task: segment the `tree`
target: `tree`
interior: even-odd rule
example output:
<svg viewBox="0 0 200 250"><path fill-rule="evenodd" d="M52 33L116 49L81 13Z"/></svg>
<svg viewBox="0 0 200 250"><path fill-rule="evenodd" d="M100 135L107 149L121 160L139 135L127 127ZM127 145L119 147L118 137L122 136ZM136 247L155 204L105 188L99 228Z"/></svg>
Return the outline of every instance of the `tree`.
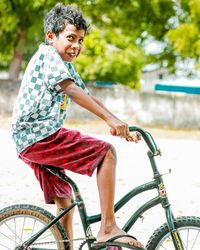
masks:
<svg viewBox="0 0 200 250"><path fill-rule="evenodd" d="M140 79L141 67L143 63L143 53L133 45L130 44L129 46L122 49L111 44L106 43L106 40L102 38L102 35L99 29L94 29L92 33L86 37L84 43L85 47L85 51L80 55L75 64L83 79L88 80L96 80L120 82L121 84L128 85L133 88L139 88L138 84Z"/></svg>
<svg viewBox="0 0 200 250"><path fill-rule="evenodd" d="M199 17L200 9L200 0L181 0L177 7L177 24L175 28L167 32L166 36L169 40L170 45L171 45L174 52L179 60L187 63L193 59L197 67L200 68L200 15ZM189 74L192 72L188 72Z"/></svg>
<svg viewBox="0 0 200 250"><path fill-rule="evenodd" d="M139 88L139 83L142 67L147 63L152 62L151 56L146 58L145 47L149 40L149 37L153 37L154 40L158 40L162 42L165 40L165 36L172 26L170 23L170 19L175 15L175 3L171 0L128 0L124 1L114 0L104 0L94 1L90 0L88 5L83 6L86 13L90 14L90 17L95 25L100 31L99 38L104 39L107 45L107 49L101 49L101 54L97 55L92 59L91 55L87 57L85 53L81 63L78 59L77 64L86 75L90 76L90 78L95 77L98 79L112 79L135 88ZM86 64L84 66L84 61L92 65L91 59L96 63L91 67ZM86 41L86 54L89 49L87 49L88 44ZM155 55L152 60L156 61Z"/></svg>
<svg viewBox="0 0 200 250"><path fill-rule="evenodd" d="M41 39L43 32L41 28L42 20L45 8L52 6L56 1L48 1L48 6L45 0L37 0L33 1L23 0L2 0L0 3L0 34L1 38L0 51L0 62L5 62L1 64L1 68L7 68L9 64L9 75L12 80L18 77L21 69L22 64L22 60L28 53L30 50L32 53L33 44L38 44Z"/></svg>
<svg viewBox="0 0 200 250"><path fill-rule="evenodd" d="M71 1L63 1L67 4L69 3L80 7L91 22L92 26L91 31L86 38L85 43L85 51L81 57L77 60L76 65L81 70L84 80L89 79L112 80L138 88L138 84L142 67L145 63L149 63L145 56L145 46L148 41L150 36L155 40L164 41L166 33L171 29L170 18L175 15L175 2L172 0L125 0L89 0L85 1L77 0L72 3ZM37 0L33 1L23 0L2 0L0 3L0 34L3 38L0 47L0 56L1 68L6 68L10 63L10 75L12 78L18 76L22 63L22 70L41 41L43 41L42 20L45 12L51 8L57 1L55 0Z"/></svg>

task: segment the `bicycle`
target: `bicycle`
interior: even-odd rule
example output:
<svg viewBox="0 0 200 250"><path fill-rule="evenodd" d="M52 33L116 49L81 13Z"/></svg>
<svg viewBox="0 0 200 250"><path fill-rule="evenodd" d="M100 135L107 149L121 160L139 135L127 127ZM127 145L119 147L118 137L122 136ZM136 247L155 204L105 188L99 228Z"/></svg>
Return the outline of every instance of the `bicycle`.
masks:
<svg viewBox="0 0 200 250"><path fill-rule="evenodd" d="M96 242L91 229L91 224L101 221L101 215L99 214L88 216L84 201L76 184L72 179L60 172L57 168L50 166L44 166L54 174L71 185L74 193L74 201L69 207L61 209L60 214L56 217L42 208L33 205L23 204L13 205L0 210L0 243L1 249L22 250L69 250L69 241L62 226L58 220L77 205L85 237L80 245L79 250L87 249L92 250L105 250L112 246L121 249L128 249L143 250L140 248L134 247L127 244L114 241L109 241L102 243ZM133 189L122 197L115 205L115 213L135 196L144 192L155 189L157 192L157 196L149 200L136 210L124 225L122 229L128 232L142 214L160 203L165 212L166 218L166 222L154 232L147 242L145 249L150 250L200 250L200 218L193 216L184 216L175 218L171 209L162 176L159 172L155 161L155 157L161 155L161 151L158 148L151 134L139 127L134 126L130 126L128 130L138 132L143 138L149 149L147 153L153 173L153 181L141 185Z"/></svg>

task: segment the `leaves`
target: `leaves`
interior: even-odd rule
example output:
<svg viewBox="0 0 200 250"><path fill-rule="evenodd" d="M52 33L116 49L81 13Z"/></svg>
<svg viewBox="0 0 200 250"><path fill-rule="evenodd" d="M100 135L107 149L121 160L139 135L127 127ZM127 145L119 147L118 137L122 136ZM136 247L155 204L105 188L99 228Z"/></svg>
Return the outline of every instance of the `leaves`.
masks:
<svg viewBox="0 0 200 250"><path fill-rule="evenodd" d="M182 0L180 3L179 10L180 16L178 22L179 20L179 25L174 29L170 30L166 35L174 51L176 51L178 56L182 58L184 60L188 58L194 58L197 64L199 62L200 54L200 27L199 29L200 19L199 15L200 7L200 1L198 0ZM183 16L185 17L183 21Z"/></svg>
<svg viewBox="0 0 200 250"><path fill-rule="evenodd" d="M131 45L121 48L117 47L112 44L107 44L103 38L103 36L99 30L95 29L86 37L84 42L85 46L85 49L79 57L76 62L76 67L81 74L82 78L87 81L88 80L96 80L120 82L121 84L128 85L134 88L139 81L140 77L141 66L143 61L143 53L133 45Z"/></svg>
<svg viewBox="0 0 200 250"><path fill-rule="evenodd" d="M188 57L194 57L198 54L196 54L196 49L194 49L199 40L200 43L199 36L199 31L196 25L192 23L185 23L187 24L182 24L177 28L173 30L169 31L167 35L170 41L170 42L176 51L179 52L184 59Z"/></svg>
<svg viewBox="0 0 200 250"><path fill-rule="evenodd" d="M144 64L157 63L161 65L166 65L173 70L175 69L176 58L184 60L187 58L194 58L199 65L200 45L200 18L199 14L200 10L200 0L181 0L177 1L171 0L109 0L78 0L72 1L66 0L62 3L75 5L81 9L91 24L91 30L85 39L85 49L82 54L75 63L77 68L84 80L96 80L115 81L133 87L139 88L140 75ZM0 0L0 34L1 38L0 49L0 69L8 69L18 42L19 32L25 32L25 41L23 49L24 53L22 68L24 70L28 62L40 43L44 41L43 26L43 20L44 14L52 8L58 2L55 0L36 0L32 1L26 0ZM148 44L153 41L159 42L163 49L153 53L145 51Z"/></svg>

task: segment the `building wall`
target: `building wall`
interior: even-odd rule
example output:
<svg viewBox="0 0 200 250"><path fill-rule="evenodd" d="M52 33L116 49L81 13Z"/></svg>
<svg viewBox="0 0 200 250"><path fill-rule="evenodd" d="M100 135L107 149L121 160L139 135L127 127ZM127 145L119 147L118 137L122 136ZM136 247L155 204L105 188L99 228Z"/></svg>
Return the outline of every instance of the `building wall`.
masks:
<svg viewBox="0 0 200 250"><path fill-rule="evenodd" d="M89 87L91 93L101 100L109 109L122 119L126 120L130 124L141 124L149 126L161 126L175 128L200 128L200 95L181 94L179 93L138 92L130 89L129 87L119 86L105 87ZM0 113L12 113L13 106L20 86L20 83L16 81L12 82L8 80L0 80ZM75 119L95 119L96 117L73 103L70 103L69 116Z"/></svg>

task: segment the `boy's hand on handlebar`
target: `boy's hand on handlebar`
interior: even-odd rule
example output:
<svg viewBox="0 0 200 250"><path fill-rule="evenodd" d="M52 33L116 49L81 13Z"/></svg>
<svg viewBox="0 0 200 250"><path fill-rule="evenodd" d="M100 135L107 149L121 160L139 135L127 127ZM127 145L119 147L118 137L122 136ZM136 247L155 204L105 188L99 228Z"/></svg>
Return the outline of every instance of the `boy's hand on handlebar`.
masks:
<svg viewBox="0 0 200 250"><path fill-rule="evenodd" d="M137 142L141 140L141 135L137 132L133 132L135 133L130 133L125 139L130 142L132 142L139 143Z"/></svg>
<svg viewBox="0 0 200 250"><path fill-rule="evenodd" d="M126 138L129 134L128 124L125 123L118 119L118 118L113 117L107 121L108 126L109 124L110 130L111 135L116 136L123 138Z"/></svg>
<svg viewBox="0 0 200 250"><path fill-rule="evenodd" d="M140 139L141 141L141 135L137 132L131 132L130 134L129 128L127 123L125 123L117 118L115 117L110 117L112 118L108 120L107 123L110 127L110 131L111 135L121 137L119 138L125 139L129 142L133 142L137 143Z"/></svg>
<svg viewBox="0 0 200 250"><path fill-rule="evenodd" d="M116 136L118 136L122 138L123 139L125 139L130 142L134 142L136 143L141 140L141 136L140 133L136 132L134 132L130 133L128 129L128 126L127 128L126 135L123 134L123 135L118 132L117 134L117 130L113 128L110 129L110 131L111 135Z"/></svg>

